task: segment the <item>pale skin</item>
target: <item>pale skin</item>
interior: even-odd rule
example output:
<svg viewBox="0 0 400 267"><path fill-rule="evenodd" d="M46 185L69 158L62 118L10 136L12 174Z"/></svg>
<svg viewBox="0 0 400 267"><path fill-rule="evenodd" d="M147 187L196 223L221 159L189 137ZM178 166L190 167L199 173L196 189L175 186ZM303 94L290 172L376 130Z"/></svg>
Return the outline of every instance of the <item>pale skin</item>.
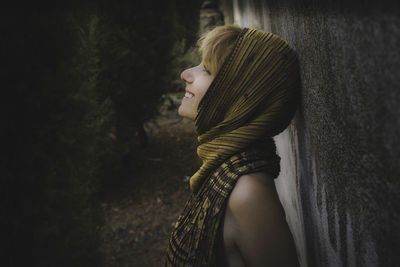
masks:
<svg viewBox="0 0 400 267"><path fill-rule="evenodd" d="M295 267L299 266L293 239L285 218L285 214L276 191L274 180L266 172L260 172L243 175L239 178L228 200L224 216L222 237L219 241L217 255L218 266L237 267ZM197 114L197 106L215 77L202 64L183 71L181 77L186 83L185 91L190 93L183 98L182 103L178 110L178 114L193 121Z"/></svg>
<svg viewBox="0 0 400 267"><path fill-rule="evenodd" d="M186 86L185 91L194 97L189 98L185 95L182 100L182 103L178 110L178 114L191 120L194 120L197 114L197 108L201 100L205 94L213 80L214 76L204 67L203 63L202 63L194 67L184 70L181 74L181 79L186 82Z"/></svg>

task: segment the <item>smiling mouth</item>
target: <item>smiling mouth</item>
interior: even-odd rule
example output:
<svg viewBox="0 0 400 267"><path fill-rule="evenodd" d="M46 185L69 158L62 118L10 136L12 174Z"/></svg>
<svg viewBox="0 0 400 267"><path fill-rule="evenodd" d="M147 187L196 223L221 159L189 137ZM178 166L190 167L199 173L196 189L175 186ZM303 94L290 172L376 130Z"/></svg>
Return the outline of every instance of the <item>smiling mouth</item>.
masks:
<svg viewBox="0 0 400 267"><path fill-rule="evenodd" d="M195 97L194 96L193 94L186 91L185 96L184 94L185 97L190 99L191 98Z"/></svg>

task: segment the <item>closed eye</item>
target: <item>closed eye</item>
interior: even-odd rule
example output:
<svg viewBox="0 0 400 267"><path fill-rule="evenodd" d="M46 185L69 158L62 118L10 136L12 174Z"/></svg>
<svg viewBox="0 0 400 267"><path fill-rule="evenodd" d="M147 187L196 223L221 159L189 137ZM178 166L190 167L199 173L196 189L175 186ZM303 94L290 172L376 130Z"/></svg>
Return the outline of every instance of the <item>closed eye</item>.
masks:
<svg viewBox="0 0 400 267"><path fill-rule="evenodd" d="M207 69L204 67L203 68L203 72L204 70L207 74L211 75L211 72Z"/></svg>

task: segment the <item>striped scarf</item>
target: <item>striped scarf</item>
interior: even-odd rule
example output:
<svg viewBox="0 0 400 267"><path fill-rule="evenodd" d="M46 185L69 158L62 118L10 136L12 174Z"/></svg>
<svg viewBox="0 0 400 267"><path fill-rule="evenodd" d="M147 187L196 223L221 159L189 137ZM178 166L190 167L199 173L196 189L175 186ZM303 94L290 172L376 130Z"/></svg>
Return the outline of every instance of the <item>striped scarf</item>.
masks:
<svg viewBox="0 0 400 267"><path fill-rule="evenodd" d="M232 52L225 61L200 103L195 123L199 144L197 152L202 161L202 167L190 178L190 186L193 192L196 192L210 172L217 167L226 159L257 140L276 135L286 128L293 116L297 106L299 80L297 58L295 53L286 42L274 34L252 29L245 28L240 35Z"/></svg>
<svg viewBox="0 0 400 267"><path fill-rule="evenodd" d="M186 205L183 213L179 218L171 237L167 252L166 266L213 266L215 262L215 242L228 198L238 178L243 174L264 171L276 178L279 173L279 158L275 152L275 146L272 137L285 129L294 115L299 95L299 80L297 58L295 53L287 43L274 34L252 29L245 28L237 38L234 48L221 67L199 105L195 123L199 144L197 152L202 161L201 168L190 178L190 187L193 193Z"/></svg>
<svg viewBox="0 0 400 267"><path fill-rule="evenodd" d="M275 152L275 145L272 139L269 139L243 150L229 158L216 169L199 190L197 194L192 194L186 204L184 211L179 217L169 241L169 245L167 249L167 257L165 266L202 266L206 267L216 266L217 248L217 242L216 237L221 230L225 208L228 198L236 183L238 178L245 174L264 171L268 172L274 178L278 176L279 172L279 157Z"/></svg>

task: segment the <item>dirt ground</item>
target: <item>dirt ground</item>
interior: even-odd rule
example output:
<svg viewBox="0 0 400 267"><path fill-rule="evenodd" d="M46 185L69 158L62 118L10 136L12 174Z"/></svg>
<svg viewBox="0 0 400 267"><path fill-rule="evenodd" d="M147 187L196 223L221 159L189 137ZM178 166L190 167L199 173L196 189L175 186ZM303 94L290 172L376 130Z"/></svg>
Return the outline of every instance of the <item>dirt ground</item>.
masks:
<svg viewBox="0 0 400 267"><path fill-rule="evenodd" d="M146 125L146 129L149 134L150 145L142 151L143 162L134 179L127 180L111 190L107 196L103 199L102 206L105 218L105 224L102 230L102 243L101 250L105 257L105 267L117 267L137 266L142 267L163 266L166 248L169 236L178 217L190 193L188 185L188 178L200 167L200 161L196 155L197 141L192 122L177 115L177 110L173 108Z"/></svg>

